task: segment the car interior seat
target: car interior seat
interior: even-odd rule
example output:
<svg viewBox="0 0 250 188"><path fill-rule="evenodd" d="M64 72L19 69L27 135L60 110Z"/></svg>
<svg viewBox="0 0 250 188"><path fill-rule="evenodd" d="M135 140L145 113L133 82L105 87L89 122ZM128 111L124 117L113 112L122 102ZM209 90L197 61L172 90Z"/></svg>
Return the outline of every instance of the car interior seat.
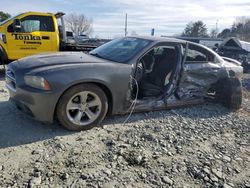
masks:
<svg viewBox="0 0 250 188"><path fill-rule="evenodd" d="M177 54L175 49L169 48L167 48L163 51L162 56L157 63L156 61L155 63L152 72L149 74L142 80L141 89L144 97L148 97L159 96L164 93L165 83L166 77L167 77L169 73L171 73L174 67L174 64L176 64L177 58Z"/></svg>

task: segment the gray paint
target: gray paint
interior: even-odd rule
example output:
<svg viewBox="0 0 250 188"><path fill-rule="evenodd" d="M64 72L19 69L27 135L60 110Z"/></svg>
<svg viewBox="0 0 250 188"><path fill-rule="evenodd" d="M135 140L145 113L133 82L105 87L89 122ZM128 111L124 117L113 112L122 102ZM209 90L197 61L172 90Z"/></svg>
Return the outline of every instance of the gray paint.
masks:
<svg viewBox="0 0 250 188"><path fill-rule="evenodd" d="M16 92L10 91L10 96L12 100L23 103L29 107L37 119L46 122L53 122L55 109L60 96L68 89L74 85L89 82L101 84L108 88L112 96L112 114L119 114L126 113L132 101L130 97L130 90L129 85L131 81L130 75L133 75L137 60L151 48L160 44L162 45L170 43L179 44L185 46L187 42L176 39L158 38L144 37L153 41L151 45L140 52L127 64L118 63L105 60L79 52L68 52L38 55L24 58L10 64L7 68L15 73L17 87ZM174 82L173 88L177 88L170 97L151 98L150 100L137 102L136 111L153 110L177 106L192 104L196 104L203 101L205 95L211 84L216 83L219 79L236 75L239 76L242 74L242 68L231 63L226 62L219 56L209 49L200 45L193 44L210 51L215 57L215 62L211 63L201 64L197 63L193 64L185 64L183 68L184 72L180 76L182 77ZM33 89L25 85L24 80L24 75L36 75L43 76L52 85L52 91L47 92ZM231 75L229 73L231 69Z"/></svg>

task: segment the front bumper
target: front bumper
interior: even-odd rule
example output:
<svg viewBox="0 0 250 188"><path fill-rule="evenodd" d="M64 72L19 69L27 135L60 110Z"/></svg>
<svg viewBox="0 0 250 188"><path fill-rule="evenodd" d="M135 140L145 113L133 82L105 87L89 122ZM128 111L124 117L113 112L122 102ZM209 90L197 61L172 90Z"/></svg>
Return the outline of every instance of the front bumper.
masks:
<svg viewBox="0 0 250 188"><path fill-rule="evenodd" d="M54 119L54 114L56 106L57 97L52 93L46 93L42 91L40 92L31 91L19 88L18 87L14 89L8 84L6 84L7 89L8 87L10 97L10 101L14 102L18 108L22 110L22 111L36 119L45 123L52 123Z"/></svg>

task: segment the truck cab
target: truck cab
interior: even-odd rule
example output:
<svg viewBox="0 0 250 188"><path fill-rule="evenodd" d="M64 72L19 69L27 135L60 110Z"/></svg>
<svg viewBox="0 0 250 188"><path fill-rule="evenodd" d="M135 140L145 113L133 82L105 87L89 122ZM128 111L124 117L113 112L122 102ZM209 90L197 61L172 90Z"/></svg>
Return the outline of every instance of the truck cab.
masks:
<svg viewBox="0 0 250 188"><path fill-rule="evenodd" d="M40 53L49 52L54 52L60 50L61 40L62 42L66 35L65 29L61 29L64 30L59 32L60 28L64 28L63 13L52 14L52 13L26 12L15 16L4 21L0 23L0 64L4 64L10 61L16 60L24 57ZM63 25L59 28L59 22Z"/></svg>

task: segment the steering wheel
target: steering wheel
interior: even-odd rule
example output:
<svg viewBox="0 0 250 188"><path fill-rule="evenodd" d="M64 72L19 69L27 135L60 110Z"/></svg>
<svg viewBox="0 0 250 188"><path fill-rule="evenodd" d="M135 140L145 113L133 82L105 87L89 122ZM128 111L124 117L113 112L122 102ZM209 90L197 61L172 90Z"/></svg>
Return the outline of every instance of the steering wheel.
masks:
<svg viewBox="0 0 250 188"><path fill-rule="evenodd" d="M147 54L139 61L141 62L144 69L144 73L149 73L153 70L154 62L155 64L155 59L153 55Z"/></svg>
<svg viewBox="0 0 250 188"><path fill-rule="evenodd" d="M153 68L155 61L155 59L153 55L147 54L142 58L141 58L138 64L137 63L136 72L136 77L135 75L136 80L140 80L143 76L143 75L151 72Z"/></svg>
<svg viewBox="0 0 250 188"><path fill-rule="evenodd" d="M136 70L135 79L138 81L142 78L145 72L144 65L143 67L143 62L144 61L140 60L136 67Z"/></svg>

